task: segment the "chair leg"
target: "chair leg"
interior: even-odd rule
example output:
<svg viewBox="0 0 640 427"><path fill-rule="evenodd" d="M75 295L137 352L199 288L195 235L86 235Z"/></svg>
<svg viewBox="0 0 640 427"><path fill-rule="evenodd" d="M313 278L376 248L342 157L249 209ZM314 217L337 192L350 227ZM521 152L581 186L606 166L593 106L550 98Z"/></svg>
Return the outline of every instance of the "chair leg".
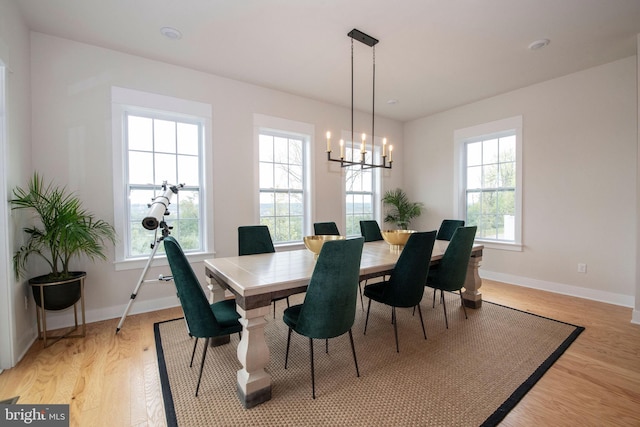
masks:
<svg viewBox="0 0 640 427"><path fill-rule="evenodd" d="M315 385L314 364L314 360L313 343L313 339L309 337L310 347L310 356L311 368L312 388L312 396L314 400L315 398Z"/></svg>
<svg viewBox="0 0 640 427"><path fill-rule="evenodd" d="M205 342L202 359L200 369L198 381L195 396L197 397L198 395L203 369L209 343L210 338L208 336L205 341Z"/></svg>
<svg viewBox="0 0 640 427"><path fill-rule="evenodd" d="M392 314L394 329L396 345L397 353L399 353L399 347L397 329L397 324L396 311L395 307L392 307Z"/></svg>
<svg viewBox="0 0 640 427"><path fill-rule="evenodd" d="M444 312L445 318L446 327L448 330L448 321L446 307L446 302L444 297L443 290L441 290L441 301L443 305Z"/></svg>
<svg viewBox="0 0 640 427"><path fill-rule="evenodd" d="M190 363L189 367L192 367L193 362L195 354L198 341L198 337L197 339L196 337L193 349Z"/></svg>
<svg viewBox="0 0 640 427"><path fill-rule="evenodd" d="M463 298L462 294L461 289L459 290L461 301L461 305L462 305L465 316L465 319L468 319L466 309Z"/></svg>
<svg viewBox="0 0 640 427"><path fill-rule="evenodd" d="M285 359L285 364L284 368L287 369L288 359L290 344L292 330L293 329L289 328L288 333L287 343Z"/></svg>
<svg viewBox="0 0 640 427"><path fill-rule="evenodd" d="M325 353L328 354L328 339L329 338L325 339Z"/></svg>
<svg viewBox="0 0 640 427"><path fill-rule="evenodd" d="M366 335L366 331L368 323L370 309L371 303L371 299L369 299L369 301L368 305L366 318L364 331L364 335Z"/></svg>
<svg viewBox="0 0 640 427"><path fill-rule="evenodd" d="M362 311L364 311L363 297L362 286L362 282L359 282L359 290L361 303ZM364 282L364 287L366 287L367 283L367 278Z"/></svg>
<svg viewBox="0 0 640 427"><path fill-rule="evenodd" d="M356 369L357 377L360 377L359 372L356 354L352 332L351 327L349 330L349 336L351 344L354 360L355 365Z"/></svg>
<svg viewBox="0 0 640 427"><path fill-rule="evenodd" d="M419 315L423 331L423 333L425 340L427 339L426 332L425 328L421 311L420 305L417 305ZM414 309L415 311L415 307L414 305Z"/></svg>
<svg viewBox="0 0 640 427"><path fill-rule="evenodd" d="M276 302L274 299L273 304L273 319L275 319L276 306Z"/></svg>
<svg viewBox="0 0 640 427"><path fill-rule="evenodd" d="M433 295L433 301L432 308L435 308L435 302L437 290L438 289L434 288Z"/></svg>

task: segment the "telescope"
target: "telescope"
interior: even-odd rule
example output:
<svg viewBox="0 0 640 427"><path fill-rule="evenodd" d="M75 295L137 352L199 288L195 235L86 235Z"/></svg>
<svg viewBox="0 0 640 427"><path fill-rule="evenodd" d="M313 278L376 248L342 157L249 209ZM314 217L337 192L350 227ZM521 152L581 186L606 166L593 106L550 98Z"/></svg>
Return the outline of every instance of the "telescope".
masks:
<svg viewBox="0 0 640 427"><path fill-rule="evenodd" d="M175 185L168 187L166 180L162 185L164 193L154 198L151 204L147 205L150 209L146 217L142 221L143 227L148 230L155 230L164 222L163 217L169 214L168 207L172 196L178 192L180 188L184 187L184 184Z"/></svg>

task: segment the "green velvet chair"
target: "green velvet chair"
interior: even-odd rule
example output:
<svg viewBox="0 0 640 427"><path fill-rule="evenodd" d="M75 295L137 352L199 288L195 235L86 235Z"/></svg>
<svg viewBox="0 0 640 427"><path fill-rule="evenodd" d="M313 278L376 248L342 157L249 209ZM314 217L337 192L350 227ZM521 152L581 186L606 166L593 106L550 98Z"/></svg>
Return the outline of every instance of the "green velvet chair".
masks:
<svg viewBox="0 0 640 427"><path fill-rule="evenodd" d="M335 222L320 222L318 223L314 223L314 235L340 235L338 228Z"/></svg>
<svg viewBox="0 0 640 427"><path fill-rule="evenodd" d="M460 220L446 219L442 221L442 222L437 235L436 240L445 240L450 241L453 234L458 227L463 227L465 224L465 220Z"/></svg>
<svg viewBox="0 0 640 427"><path fill-rule="evenodd" d="M426 285L434 289L433 306L435 308L435 295L437 290L440 290L441 300L443 306L445 317L445 323L448 330L448 321L445 301L443 291L459 292L465 316L467 318L466 310L462 296L461 288L463 288L466 277L468 266L477 228L476 226L470 226L468 227L460 227L456 229L442 258L439 263L437 268L431 270L427 277Z"/></svg>
<svg viewBox="0 0 640 427"><path fill-rule="evenodd" d="M195 274L177 241L171 236L167 236L164 240L165 251L168 260L190 335L196 338L191 358L192 363L199 337L205 339L205 344L203 352L195 395L198 396L202 373L210 338L225 336L242 331L242 327L238 320L240 316L236 311L235 300L227 300L210 304Z"/></svg>
<svg viewBox="0 0 640 427"><path fill-rule="evenodd" d="M419 232L411 234L388 280L368 285L364 290L364 296L369 298L364 333L366 334L372 300L392 307L392 321L394 328L397 353L399 351L397 324L396 307L418 307L424 338L427 339L422 315L419 303L422 299L424 292L424 286L427 276L436 235L436 230L428 232Z"/></svg>
<svg viewBox="0 0 640 427"><path fill-rule="evenodd" d="M356 371L358 378L359 374L356 354L351 329L354 323L360 265L364 239L360 238L324 242L317 260L303 303L286 309L283 318L285 324L289 327L285 360L285 369L287 368L290 344L292 331L309 338L312 387L312 395L315 400L315 385L313 339L325 339L325 343L331 338L343 335L348 332L351 344Z"/></svg>
<svg viewBox="0 0 640 427"><path fill-rule="evenodd" d="M269 253L274 253L275 250L268 226L264 225L254 225L250 226L242 226L238 227L238 250L239 256ZM286 299L287 303L287 307L289 307L289 298L287 297L273 299L273 316L275 319L276 301Z"/></svg>
<svg viewBox="0 0 640 427"><path fill-rule="evenodd" d="M361 220L360 223L361 234L364 238L366 242L379 241L383 240L380 228L376 220ZM362 288L362 282L360 282L359 287L360 297L362 310L364 311L363 297ZM364 285L366 288L368 280L364 280Z"/></svg>
<svg viewBox="0 0 640 427"><path fill-rule="evenodd" d="M360 225L361 233L365 240L365 242L378 241L383 240L382 233L381 235L381 230L376 220L361 220Z"/></svg>

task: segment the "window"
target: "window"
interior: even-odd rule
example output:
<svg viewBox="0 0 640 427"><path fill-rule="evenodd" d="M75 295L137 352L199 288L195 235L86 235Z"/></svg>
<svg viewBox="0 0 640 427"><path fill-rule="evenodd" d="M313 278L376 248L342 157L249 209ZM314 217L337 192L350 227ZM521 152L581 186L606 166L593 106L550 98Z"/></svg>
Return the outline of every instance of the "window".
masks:
<svg viewBox="0 0 640 427"><path fill-rule="evenodd" d="M129 90L114 88L112 92L114 118L114 167L120 172L115 174L119 179L114 178L114 198L116 210L116 226L120 240L116 256L118 261L145 259L152 253L151 245L158 236L155 230L147 230L142 225L142 221L149 211L149 204L155 197L165 193L162 185L166 182L169 186L184 184L171 198L167 222L171 227L171 233L179 242L186 253L204 254L210 245L206 232L206 205L204 184L205 180L204 143L210 124L210 107L197 103L187 107L192 102ZM165 249L160 245L158 253Z"/></svg>
<svg viewBox="0 0 640 427"><path fill-rule="evenodd" d="M309 217L308 188L309 184L308 157L309 145L312 133L300 133L301 130L312 131L309 125L299 124L287 120L270 118L256 114L258 131L259 207L259 223L269 227L274 244L301 242L304 235L308 234L309 226ZM278 127L278 129L265 126L265 124Z"/></svg>
<svg viewBox="0 0 640 427"><path fill-rule="evenodd" d="M361 236L360 223L361 220L372 220L376 219L377 205L376 200L380 198L376 196L377 169L364 169L358 166L345 167L345 191L346 201L345 205L346 215L346 236ZM360 154L360 150L348 143L345 149L346 160L352 161L354 153L357 159ZM371 161L368 157L366 161ZM371 155L368 151L367 156Z"/></svg>
<svg viewBox="0 0 640 427"><path fill-rule="evenodd" d="M467 225L476 225L478 229L475 239L517 249L521 246L521 117L516 117L456 131L455 136L460 166L458 172L459 177L458 214L465 219Z"/></svg>

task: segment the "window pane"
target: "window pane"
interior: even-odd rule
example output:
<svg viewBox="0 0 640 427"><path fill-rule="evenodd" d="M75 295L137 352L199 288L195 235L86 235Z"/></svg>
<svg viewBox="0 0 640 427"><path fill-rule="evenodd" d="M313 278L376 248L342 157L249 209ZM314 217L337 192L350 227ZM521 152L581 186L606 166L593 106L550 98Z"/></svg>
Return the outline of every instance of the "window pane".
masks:
<svg viewBox="0 0 640 427"><path fill-rule="evenodd" d="M303 164L303 150L302 141L297 139L289 139L289 163L292 165L297 165L301 167Z"/></svg>
<svg viewBox="0 0 640 427"><path fill-rule="evenodd" d="M482 165L482 142L471 143L467 144L467 165L470 166Z"/></svg>
<svg viewBox="0 0 640 427"><path fill-rule="evenodd" d="M303 170L302 166L291 166L289 169L289 188L299 190L303 190Z"/></svg>
<svg viewBox="0 0 640 427"><path fill-rule="evenodd" d="M179 123L177 125L177 139L178 143L177 152L180 154L188 154L196 156L199 154L199 126L195 124Z"/></svg>
<svg viewBox="0 0 640 427"><path fill-rule="evenodd" d="M509 136L500 138L499 143L499 158L500 162L511 162L515 161L516 143L516 138L514 134Z"/></svg>
<svg viewBox="0 0 640 427"><path fill-rule="evenodd" d="M499 186L504 187L516 187L515 176L515 165L514 161L509 163L502 163L499 165L500 169L500 181Z"/></svg>
<svg viewBox="0 0 640 427"><path fill-rule="evenodd" d="M177 200L179 215L181 219L198 219L200 216L199 195L199 191L180 190L177 196L176 195ZM170 221L173 219L169 217L166 221Z"/></svg>
<svg viewBox="0 0 640 427"><path fill-rule="evenodd" d="M498 139L487 140L482 142L483 160L483 164L496 163L498 160Z"/></svg>
<svg viewBox="0 0 640 427"><path fill-rule="evenodd" d="M171 154L155 154L155 179L153 182L158 185L166 181L169 183L177 183L176 156Z"/></svg>
<svg viewBox="0 0 640 427"><path fill-rule="evenodd" d="M260 161L267 162L273 162L273 137L266 135L259 135L259 155Z"/></svg>
<svg viewBox="0 0 640 427"><path fill-rule="evenodd" d="M482 166L476 166L467 168L467 189L477 189L482 188Z"/></svg>
<svg viewBox="0 0 640 427"><path fill-rule="evenodd" d="M154 184L153 169L153 154L144 152L130 151L128 156L129 184Z"/></svg>
<svg viewBox="0 0 640 427"><path fill-rule="evenodd" d="M199 186L199 158L192 156L186 156L180 155L177 156L178 164L178 179L177 183L184 184L187 186Z"/></svg>
<svg viewBox="0 0 640 427"><path fill-rule="evenodd" d="M271 216L275 216L275 193L268 192L270 193L262 192L260 194L260 216L262 217Z"/></svg>
<svg viewBox="0 0 640 427"><path fill-rule="evenodd" d="M144 117L132 116L128 116L128 146L129 150L153 151L152 119Z"/></svg>
<svg viewBox="0 0 640 427"><path fill-rule="evenodd" d="M302 216L304 212L303 205L303 197L302 193L292 193L290 196L290 215Z"/></svg>
<svg viewBox="0 0 640 427"><path fill-rule="evenodd" d="M156 152L176 153L176 123L173 121L159 120L155 119L154 122L154 148Z"/></svg>
<svg viewBox="0 0 640 427"><path fill-rule="evenodd" d="M274 165L271 163L260 162L259 167L259 178L260 182L259 184L260 188L274 188Z"/></svg>
<svg viewBox="0 0 640 427"><path fill-rule="evenodd" d="M498 164L492 164L490 165L485 165L483 168L483 183L482 188L494 188L498 187Z"/></svg>
<svg viewBox="0 0 640 427"><path fill-rule="evenodd" d="M274 137L274 162L279 163L288 163L289 158L288 153L288 139L279 137Z"/></svg>

